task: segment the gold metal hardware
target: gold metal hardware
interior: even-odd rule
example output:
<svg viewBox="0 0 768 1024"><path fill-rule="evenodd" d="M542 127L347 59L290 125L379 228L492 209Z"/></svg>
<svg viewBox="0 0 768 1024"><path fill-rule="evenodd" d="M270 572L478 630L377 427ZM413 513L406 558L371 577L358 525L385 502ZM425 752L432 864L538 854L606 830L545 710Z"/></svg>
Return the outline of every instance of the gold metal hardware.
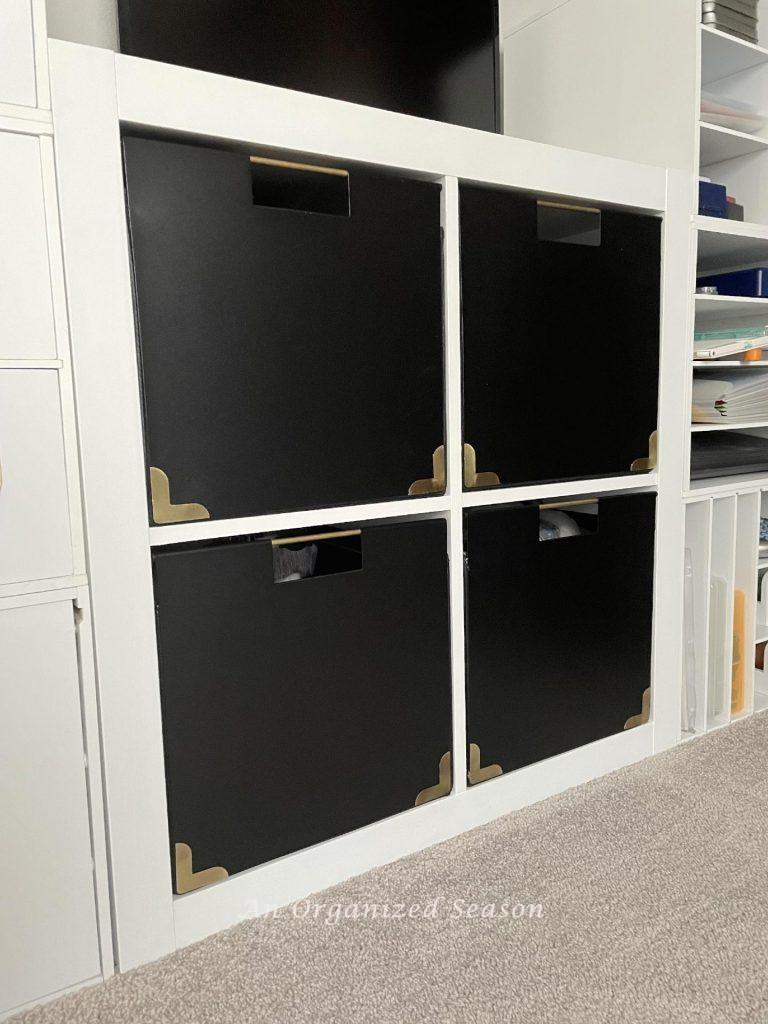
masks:
<svg viewBox="0 0 768 1024"><path fill-rule="evenodd" d="M150 484L153 520L157 524L165 524L210 519L210 513L204 505L197 503L188 503L172 504L170 497L170 483L167 474L163 471L155 467L150 467Z"/></svg>
<svg viewBox="0 0 768 1024"><path fill-rule="evenodd" d="M658 431L654 431L649 438L649 452L648 457L638 458L631 463L630 472L636 473L649 472L655 470L658 464Z"/></svg>
<svg viewBox="0 0 768 1024"><path fill-rule="evenodd" d="M602 211L599 208L583 206L552 201L538 200L536 205L543 207L554 209L559 209L600 215Z"/></svg>
<svg viewBox="0 0 768 1024"><path fill-rule="evenodd" d="M419 806L450 794L452 789L452 760L450 752L446 752L440 759L438 776L439 780L437 784L420 791L415 800L415 806Z"/></svg>
<svg viewBox="0 0 768 1024"><path fill-rule="evenodd" d="M286 169L344 177L349 177L348 171L340 168L320 166L263 157L250 156L250 163L264 165Z"/></svg>
<svg viewBox="0 0 768 1024"><path fill-rule="evenodd" d="M475 449L472 445L465 443L463 447L464 485L466 489L471 489L485 487L495 486L501 483L499 476L493 472L477 472L477 457Z"/></svg>
<svg viewBox="0 0 768 1024"><path fill-rule="evenodd" d="M180 895L197 890L205 886L227 879L229 875L227 870L222 867L213 867L196 872L193 872L192 851L189 845L182 843L175 844L176 892Z"/></svg>
<svg viewBox="0 0 768 1024"><path fill-rule="evenodd" d="M428 479L421 479L414 482L407 491L409 496L423 495L444 492L446 484L446 470L445 447L441 445L434 452L432 457L433 465L433 477Z"/></svg>
<svg viewBox="0 0 768 1024"><path fill-rule="evenodd" d="M326 540L343 538L361 535L362 531L360 528L351 530L285 537L274 538L270 541L273 547L278 547L301 543L307 543Z"/></svg>
<svg viewBox="0 0 768 1024"><path fill-rule="evenodd" d="M471 785L475 785L490 780L503 774L503 770L500 765L496 764L481 767L481 754L480 747L476 744L469 744L469 766L467 774L468 780Z"/></svg>
<svg viewBox="0 0 768 1024"><path fill-rule="evenodd" d="M651 690L649 686L643 693L641 707L642 709L640 714L630 717L626 722L624 726L624 730L628 730L648 723L650 719L651 697Z"/></svg>
<svg viewBox="0 0 768 1024"><path fill-rule="evenodd" d="M554 510L571 508L579 506L593 505L598 503L598 498L587 498L567 501L548 503L539 505L540 510Z"/></svg>

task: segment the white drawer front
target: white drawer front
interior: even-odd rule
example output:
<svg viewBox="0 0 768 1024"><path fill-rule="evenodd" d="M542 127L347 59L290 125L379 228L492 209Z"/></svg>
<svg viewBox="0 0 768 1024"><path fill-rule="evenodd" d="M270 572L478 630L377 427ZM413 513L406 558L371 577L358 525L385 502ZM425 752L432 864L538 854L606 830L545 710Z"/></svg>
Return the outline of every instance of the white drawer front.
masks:
<svg viewBox="0 0 768 1024"><path fill-rule="evenodd" d="M0 870L3 880L3 897L0 901L0 1014L96 976L100 969L84 757L74 620L71 600L0 610L0 650L2 654L2 685L0 689L0 805L3 809L3 825L0 831Z"/></svg>
<svg viewBox="0 0 768 1024"><path fill-rule="evenodd" d="M30 370L0 369L0 469L3 475L0 490L0 584L72 575L73 567L68 496L57 371L53 370Z"/></svg>
<svg viewBox="0 0 768 1024"><path fill-rule="evenodd" d="M37 105L35 67L35 57L31 0L0 0L0 40L2 44L2 59L0 63L0 102L33 107Z"/></svg>
<svg viewBox="0 0 768 1024"><path fill-rule="evenodd" d="M0 207L0 359L52 359L56 357L56 347L40 150L40 143L36 137L4 132L0 136L0 194L4 197Z"/></svg>

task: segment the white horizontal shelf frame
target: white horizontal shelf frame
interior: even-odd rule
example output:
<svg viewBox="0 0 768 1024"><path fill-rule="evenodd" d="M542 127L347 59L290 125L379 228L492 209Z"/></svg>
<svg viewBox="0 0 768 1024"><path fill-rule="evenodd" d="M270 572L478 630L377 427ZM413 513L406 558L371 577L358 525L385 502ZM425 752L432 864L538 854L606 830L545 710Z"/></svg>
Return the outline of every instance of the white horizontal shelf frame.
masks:
<svg viewBox="0 0 768 1024"><path fill-rule="evenodd" d="M739 494L755 492L768 487L768 473L754 473L701 479L692 481L689 488L685 494L686 501L699 501L709 496L715 496L733 493Z"/></svg>
<svg viewBox="0 0 768 1024"><path fill-rule="evenodd" d="M278 513L231 519L210 520L149 527L150 544L154 547L226 537L269 533L289 529L297 529L354 522L365 522L397 517L414 517L444 513L457 509L499 505L589 494L605 495L616 492L654 490L658 480L657 474L653 472L622 477L611 477L461 492L422 498L407 498L394 501Z"/></svg>
<svg viewBox="0 0 768 1024"><path fill-rule="evenodd" d="M736 360L725 360L693 360L693 369L716 370L725 368L734 369L732 368L748 370L752 368L763 368L768 367L768 360L756 360L752 361Z"/></svg>
<svg viewBox="0 0 768 1024"><path fill-rule="evenodd" d="M116 950L120 970L128 969L240 919L252 899L287 902L358 872L419 849L524 804L672 745L680 740L679 669L682 663L682 551L684 535L680 504L688 416L678 397L689 368L679 339L692 329L690 263L692 190L689 175L624 162L132 58L53 40L50 48L57 162L72 331L104 753ZM244 143L255 150L273 149L373 164L440 181L443 185L446 376L447 496L160 528L149 527L131 283L120 149L120 124ZM151 545L243 532L260 532L323 523L429 514L446 516L449 530L455 778L453 795L339 839L248 871L218 886L174 899L171 891L153 594L150 566ZM458 183L461 179L663 215L662 345L659 408L660 465L656 473L462 494ZM463 547L463 508L543 498L658 488L656 546L655 598L652 723L469 790L465 782Z"/></svg>
<svg viewBox="0 0 768 1024"><path fill-rule="evenodd" d="M701 25L702 41L702 85L706 86L738 73L763 64L768 64L768 50L762 47L706 25Z"/></svg>
<svg viewBox="0 0 768 1024"><path fill-rule="evenodd" d="M751 420L735 422L725 421L721 423L695 423L691 425L691 432L706 432L728 430L743 430L763 428L768 428L768 420Z"/></svg>
<svg viewBox="0 0 768 1024"><path fill-rule="evenodd" d="M768 140L758 135L747 133L701 121L699 125L700 133L700 166L702 174L707 166L754 153L768 150Z"/></svg>
<svg viewBox="0 0 768 1024"><path fill-rule="evenodd" d="M697 319L719 319L734 316L744 317L765 315L768 323L768 298L756 297L746 297L723 295L705 295L697 294L695 298L695 306Z"/></svg>

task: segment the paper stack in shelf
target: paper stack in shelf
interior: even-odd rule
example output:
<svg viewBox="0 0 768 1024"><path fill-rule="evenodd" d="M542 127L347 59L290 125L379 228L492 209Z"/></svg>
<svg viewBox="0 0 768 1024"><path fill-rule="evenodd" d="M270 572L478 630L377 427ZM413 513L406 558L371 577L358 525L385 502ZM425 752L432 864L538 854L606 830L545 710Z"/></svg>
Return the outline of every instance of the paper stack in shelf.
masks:
<svg viewBox="0 0 768 1024"><path fill-rule="evenodd" d="M729 330L694 332L694 359L699 360L714 360L734 355L738 355L748 351L768 348L768 327L748 327Z"/></svg>
<svg viewBox="0 0 768 1024"><path fill-rule="evenodd" d="M692 423L721 423L725 421L735 423L759 420L768 420L768 372L750 373L746 375L741 371L737 370L728 373L718 374L718 379L694 378L692 400Z"/></svg>
<svg viewBox="0 0 768 1024"><path fill-rule="evenodd" d="M758 0L702 0L702 22L719 30L754 43L758 43Z"/></svg>

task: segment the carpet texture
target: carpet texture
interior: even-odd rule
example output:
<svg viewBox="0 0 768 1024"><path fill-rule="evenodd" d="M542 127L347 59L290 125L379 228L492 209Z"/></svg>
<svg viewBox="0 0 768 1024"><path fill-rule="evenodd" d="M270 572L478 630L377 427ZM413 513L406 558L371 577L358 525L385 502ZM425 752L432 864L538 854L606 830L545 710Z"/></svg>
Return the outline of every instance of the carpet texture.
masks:
<svg viewBox="0 0 768 1024"><path fill-rule="evenodd" d="M307 919L303 903L277 917L251 920L154 964L14 1018L27 1024L370 1024L496 1024L519 1021L528 1024L765 1024L768 1012L768 715L761 715L705 738L568 792L329 890L310 902L326 906ZM420 905L414 918L382 917L385 904L394 915L397 904ZM494 906L495 917L467 914L469 905Z"/></svg>

